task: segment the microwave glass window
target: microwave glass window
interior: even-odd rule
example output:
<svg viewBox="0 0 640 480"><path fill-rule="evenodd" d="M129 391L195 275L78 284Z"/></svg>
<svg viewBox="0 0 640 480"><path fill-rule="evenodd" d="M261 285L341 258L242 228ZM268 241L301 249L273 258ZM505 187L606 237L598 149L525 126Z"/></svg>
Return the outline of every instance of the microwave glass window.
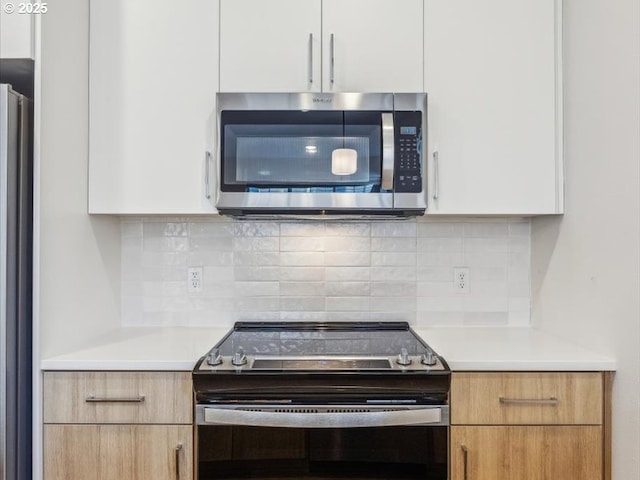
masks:
<svg viewBox="0 0 640 480"><path fill-rule="evenodd" d="M369 114L342 112L245 112L245 117L239 117L236 111L226 120L223 115L223 186L236 191L255 191L366 192L379 191L381 182L381 130L380 114Z"/></svg>

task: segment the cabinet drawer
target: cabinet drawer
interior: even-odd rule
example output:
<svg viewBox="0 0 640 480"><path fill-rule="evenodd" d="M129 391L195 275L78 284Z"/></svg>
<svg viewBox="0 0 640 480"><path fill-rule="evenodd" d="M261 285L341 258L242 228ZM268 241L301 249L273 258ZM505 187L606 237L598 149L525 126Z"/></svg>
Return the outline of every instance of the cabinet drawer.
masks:
<svg viewBox="0 0 640 480"><path fill-rule="evenodd" d="M471 425L546 424L583 424L600 425L603 420L603 381L601 373L586 372L568 373L535 373L531 372L503 373L460 373L452 373L451 396L451 423Z"/></svg>
<svg viewBox="0 0 640 480"><path fill-rule="evenodd" d="M192 386L190 373L186 372L44 372L44 423L143 423L166 424L192 424Z"/></svg>

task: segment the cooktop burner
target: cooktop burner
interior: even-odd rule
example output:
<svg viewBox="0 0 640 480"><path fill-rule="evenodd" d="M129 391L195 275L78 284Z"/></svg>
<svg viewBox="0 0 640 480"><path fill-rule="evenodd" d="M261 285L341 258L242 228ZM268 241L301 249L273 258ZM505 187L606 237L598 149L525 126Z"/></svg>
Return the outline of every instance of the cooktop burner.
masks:
<svg viewBox="0 0 640 480"><path fill-rule="evenodd" d="M198 370L211 372L234 371L263 371L267 370L292 371L344 370L348 371L371 370L446 370L445 364L421 338L404 322L239 322L201 361Z"/></svg>
<svg viewBox="0 0 640 480"><path fill-rule="evenodd" d="M450 370L444 359L435 352L404 322L237 322L229 333L198 361L193 371L193 383L198 403L267 402L302 404L323 402L332 403L438 403L446 400L450 381Z"/></svg>

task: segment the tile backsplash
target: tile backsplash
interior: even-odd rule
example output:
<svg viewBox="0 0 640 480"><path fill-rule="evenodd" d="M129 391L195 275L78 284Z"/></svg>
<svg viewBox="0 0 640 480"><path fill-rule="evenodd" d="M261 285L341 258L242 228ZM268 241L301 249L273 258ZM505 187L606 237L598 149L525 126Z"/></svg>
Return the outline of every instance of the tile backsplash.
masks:
<svg viewBox="0 0 640 480"><path fill-rule="evenodd" d="M527 325L530 317L530 223L528 219L468 219L461 221L413 219L402 221L340 222L238 221L225 218L187 217L126 217L121 220L122 250L122 315L124 324L130 326L191 326L230 325L237 320L404 320L419 326L486 325ZM187 267L203 267L202 292L187 292ZM467 267L469 271L469 293L459 293L454 286L455 267Z"/></svg>

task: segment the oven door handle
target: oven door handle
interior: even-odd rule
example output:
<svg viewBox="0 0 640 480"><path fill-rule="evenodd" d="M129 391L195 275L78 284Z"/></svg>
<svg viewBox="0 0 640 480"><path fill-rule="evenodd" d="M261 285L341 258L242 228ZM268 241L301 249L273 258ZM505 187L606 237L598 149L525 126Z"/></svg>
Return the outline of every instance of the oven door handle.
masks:
<svg viewBox="0 0 640 480"><path fill-rule="evenodd" d="M394 122L393 113L382 113L382 171L381 188L384 190L392 190L393 188L395 159L395 143Z"/></svg>
<svg viewBox="0 0 640 480"><path fill-rule="evenodd" d="M203 407L198 419L198 424L207 425L224 425L270 427L303 428L344 428L431 425L448 425L448 407L415 408L383 411L355 412L338 407L331 409L324 408L328 411L319 413L312 407L303 406L298 408L292 407L283 407L275 411L260 411L258 406L251 410L209 407Z"/></svg>

